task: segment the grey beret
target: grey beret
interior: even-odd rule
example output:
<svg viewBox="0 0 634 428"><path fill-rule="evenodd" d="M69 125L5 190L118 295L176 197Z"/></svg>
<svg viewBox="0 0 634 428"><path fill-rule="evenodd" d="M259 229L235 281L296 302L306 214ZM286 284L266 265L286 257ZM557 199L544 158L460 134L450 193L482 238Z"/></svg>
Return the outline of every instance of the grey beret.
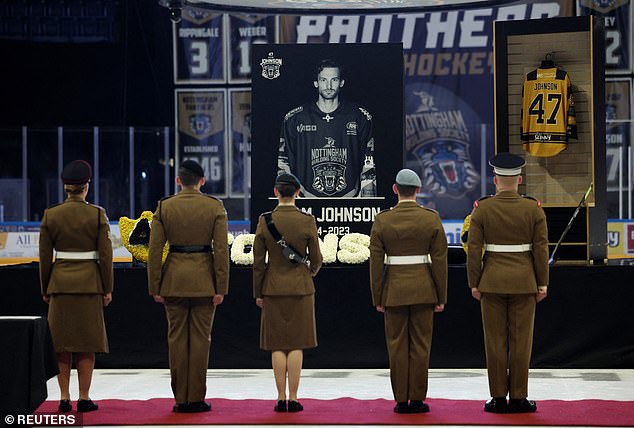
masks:
<svg viewBox="0 0 634 428"><path fill-rule="evenodd" d="M422 183L419 177L413 170L409 169L401 169L398 173L396 177L396 183L405 186L410 186L421 187Z"/></svg>

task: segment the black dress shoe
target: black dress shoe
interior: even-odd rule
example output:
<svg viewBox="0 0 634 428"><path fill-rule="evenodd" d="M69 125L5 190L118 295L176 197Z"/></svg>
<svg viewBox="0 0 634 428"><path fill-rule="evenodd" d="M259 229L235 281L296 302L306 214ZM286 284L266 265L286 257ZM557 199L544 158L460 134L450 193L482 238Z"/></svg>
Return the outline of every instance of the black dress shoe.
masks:
<svg viewBox="0 0 634 428"><path fill-rule="evenodd" d="M521 399L514 399L510 398L508 408L508 413L531 413L536 411L537 407L535 401L529 400L525 398Z"/></svg>
<svg viewBox="0 0 634 428"><path fill-rule="evenodd" d="M274 407L274 411L277 412L287 412L287 407L286 400L278 400L275 406Z"/></svg>
<svg viewBox="0 0 634 428"><path fill-rule="evenodd" d="M506 397L494 397L487 401L484 406L484 411L492 413L507 413L507 404Z"/></svg>
<svg viewBox="0 0 634 428"><path fill-rule="evenodd" d="M212 408L211 404L204 401L201 401L197 402L192 402L187 404L187 412L190 413L208 412L212 410Z"/></svg>
<svg viewBox="0 0 634 428"><path fill-rule="evenodd" d="M393 410L395 413L399 413L403 414L405 413L409 413L409 407L407 402L397 402Z"/></svg>
<svg viewBox="0 0 634 428"><path fill-rule="evenodd" d="M289 400L288 402L287 411L290 412L298 412L303 411L303 406L297 401L293 401Z"/></svg>
<svg viewBox="0 0 634 428"><path fill-rule="evenodd" d="M416 400L411 400L409 404L409 413L426 413L430 410L428 405L422 401Z"/></svg>
<svg viewBox="0 0 634 428"><path fill-rule="evenodd" d="M188 404L186 403L178 403L173 405L173 412L180 413L186 413L188 408Z"/></svg>
<svg viewBox="0 0 634 428"><path fill-rule="evenodd" d="M96 404L91 400L81 400L81 399L77 401L77 411L80 412L89 412L98 410L98 405Z"/></svg>
<svg viewBox="0 0 634 428"><path fill-rule="evenodd" d="M60 400L59 405L59 409L58 407L59 412L64 413L70 412L72 409L72 405L70 400Z"/></svg>

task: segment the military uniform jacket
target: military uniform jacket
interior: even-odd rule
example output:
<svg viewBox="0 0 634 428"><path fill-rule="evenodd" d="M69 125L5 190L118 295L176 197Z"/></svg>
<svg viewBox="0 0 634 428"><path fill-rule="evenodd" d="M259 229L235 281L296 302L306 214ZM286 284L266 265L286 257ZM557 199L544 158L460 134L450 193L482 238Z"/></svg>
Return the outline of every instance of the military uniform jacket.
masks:
<svg viewBox="0 0 634 428"><path fill-rule="evenodd" d="M370 276L373 305L394 306L421 304L445 304L447 299L447 241L441 220L436 212L421 206L412 201L401 201L396 206L377 215L371 230L370 249ZM432 263L403 265L385 265L385 256L425 255L430 254Z"/></svg>
<svg viewBox="0 0 634 428"><path fill-rule="evenodd" d="M523 294L536 293L538 286L548 286L548 239L546 217L538 202L531 198L525 198L512 191L503 191L492 197L480 200L474 204L468 236L468 256L467 263L469 288L477 287L482 293ZM512 245L532 244L532 251L520 252L483 252L484 244Z"/></svg>
<svg viewBox="0 0 634 428"><path fill-rule="evenodd" d="M322 261L315 219L312 215L304 213L294 206L288 205L280 205L272 213L272 219L277 229L287 243L303 256L308 253L311 269L307 269L305 265L290 262L282 253L282 248L274 239L268 229L263 214L259 218L253 248L254 258L253 273L253 289L255 298L260 298L264 295L277 296L309 295L315 292L312 276L317 273L321 265ZM268 264L265 260L268 251Z"/></svg>
<svg viewBox="0 0 634 428"><path fill-rule="evenodd" d="M43 295L60 294L106 294L112 292L113 284L112 246L108 219L103 208L91 204L72 194L63 203L51 207L45 210L40 228L39 246L41 291ZM58 259L53 262L53 250L60 251L77 252L98 251L98 260L78 260Z"/></svg>
<svg viewBox="0 0 634 428"><path fill-rule="evenodd" d="M223 203L219 200L193 189L183 189L177 194L161 200L154 214L151 226L148 262L148 285L150 294L166 297L205 297L217 294L225 295L228 291L229 266L228 243L228 219ZM162 267L161 263L163 247L166 241L171 245L182 246L212 246L213 252L191 253L170 253Z"/></svg>

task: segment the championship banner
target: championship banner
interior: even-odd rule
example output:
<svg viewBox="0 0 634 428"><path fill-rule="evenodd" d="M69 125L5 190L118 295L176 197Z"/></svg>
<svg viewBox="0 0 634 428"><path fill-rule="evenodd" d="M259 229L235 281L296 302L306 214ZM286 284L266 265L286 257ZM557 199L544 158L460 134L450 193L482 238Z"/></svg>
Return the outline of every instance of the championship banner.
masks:
<svg viewBox="0 0 634 428"><path fill-rule="evenodd" d="M226 91L222 89L213 90L195 89L188 90L176 90L176 170L184 160L193 160L199 163L204 169L206 182L201 191L219 197L225 197L227 193L227 176L226 124L225 103Z"/></svg>
<svg viewBox="0 0 634 428"><path fill-rule="evenodd" d="M397 203L392 188L396 174L403 164L403 52L400 44L385 43L381 44L305 44L253 45L252 65L258 64L258 70L252 74L252 135L251 226L254 231L260 214L276 207L273 189L276 176L281 172L290 172L298 177L302 185L302 197L296 202L299 207L315 216L321 238L330 232L340 236L356 232L369 234L375 214Z"/></svg>
<svg viewBox="0 0 634 428"><path fill-rule="evenodd" d="M198 9L186 6L182 10L182 20L178 23L173 25L174 78L175 84L218 83L224 83L226 79L225 64L224 21L223 14L203 9Z"/></svg>
<svg viewBox="0 0 634 428"><path fill-rule="evenodd" d="M607 78L605 85L606 98L605 100L606 114L607 186L607 192L617 192L621 190L628 190L628 166L627 155L631 140L632 124L632 78ZM617 199L610 204L618 207L618 192L617 195L608 195L609 199Z"/></svg>
<svg viewBox="0 0 634 428"><path fill-rule="evenodd" d="M419 199L424 205L437 210L443 219L463 219L471 210L473 202L483 194L495 192L486 161L493 155L494 145L493 74L492 29L494 21L536 19L573 15L574 3L563 0L523 0L499 5L450 7L445 10L434 7L430 12L372 15L280 16L280 43L402 43L404 52L405 98L405 119L404 166L418 172L424 182Z"/></svg>
<svg viewBox="0 0 634 428"><path fill-rule="evenodd" d="M228 52L229 56L229 83L246 83L250 82L252 66L251 63L251 45L257 43L276 43L276 17L273 15L228 14L229 44Z"/></svg>
<svg viewBox="0 0 634 428"><path fill-rule="evenodd" d="M251 91L248 89L229 89L229 98L230 144L230 163L231 188L230 196L235 197L243 197L245 193L249 194L251 163Z"/></svg>
<svg viewBox="0 0 634 428"><path fill-rule="evenodd" d="M634 19L632 4L632 0L577 0L577 7L578 15L592 15L603 18L604 22L606 42L606 74L617 74L632 73L633 69L632 49L633 37L632 23Z"/></svg>

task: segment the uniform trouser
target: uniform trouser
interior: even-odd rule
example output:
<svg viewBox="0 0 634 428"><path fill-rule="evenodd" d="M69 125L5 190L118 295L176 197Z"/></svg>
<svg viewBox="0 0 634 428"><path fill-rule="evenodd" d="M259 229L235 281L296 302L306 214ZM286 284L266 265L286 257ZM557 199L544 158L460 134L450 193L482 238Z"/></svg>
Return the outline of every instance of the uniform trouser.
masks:
<svg viewBox="0 0 634 428"><path fill-rule="evenodd" d="M185 298L165 297L165 305L168 323L168 333L169 359L172 390L177 403L199 402L204 400L206 392L206 376L211 338L211 331L215 309L211 297L197 298Z"/></svg>
<svg viewBox="0 0 634 428"><path fill-rule="evenodd" d="M528 397L528 376L532 347L536 300L534 294L502 294L482 293L481 305L489 385L491 397L504 397L508 395L514 399L520 399Z"/></svg>
<svg viewBox="0 0 634 428"><path fill-rule="evenodd" d="M432 341L433 321L433 313L434 305L426 304L385 307L385 331L389 357L391 382L394 396L397 402L406 402L410 400L425 400L427 395L429 356Z"/></svg>

